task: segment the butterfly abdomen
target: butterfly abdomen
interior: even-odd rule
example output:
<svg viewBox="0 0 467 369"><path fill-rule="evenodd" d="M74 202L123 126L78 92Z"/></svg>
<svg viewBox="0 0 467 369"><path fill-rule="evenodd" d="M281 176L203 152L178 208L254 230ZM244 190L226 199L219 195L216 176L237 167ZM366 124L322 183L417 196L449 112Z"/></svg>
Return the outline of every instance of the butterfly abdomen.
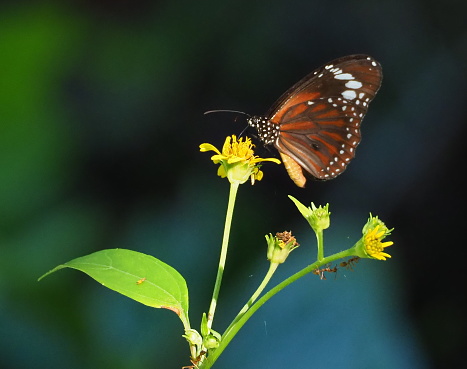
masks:
<svg viewBox="0 0 467 369"><path fill-rule="evenodd" d="M303 173L303 171L299 164L292 159L288 156L286 154L280 153L284 166L286 169L289 176L298 187L304 187L306 182L306 178Z"/></svg>

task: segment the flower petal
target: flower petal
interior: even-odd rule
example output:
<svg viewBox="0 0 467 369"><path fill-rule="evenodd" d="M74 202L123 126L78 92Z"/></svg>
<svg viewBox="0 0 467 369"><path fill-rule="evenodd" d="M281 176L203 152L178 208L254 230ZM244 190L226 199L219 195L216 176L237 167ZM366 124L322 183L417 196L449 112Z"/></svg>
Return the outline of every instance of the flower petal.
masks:
<svg viewBox="0 0 467 369"><path fill-rule="evenodd" d="M213 145L208 143L204 143L199 146L201 152L214 151L218 154L220 155L221 154L219 150Z"/></svg>
<svg viewBox="0 0 467 369"><path fill-rule="evenodd" d="M211 157L211 160L217 164L219 162L226 159L226 157L220 154L216 154Z"/></svg>
<svg viewBox="0 0 467 369"><path fill-rule="evenodd" d="M229 157L227 161L229 163L227 164L232 164L238 162L245 160L244 159L240 157L234 156L230 156L232 157Z"/></svg>
<svg viewBox="0 0 467 369"><path fill-rule="evenodd" d="M260 181L262 180L263 176L263 172L260 170L258 170L254 175L255 180Z"/></svg>
<svg viewBox="0 0 467 369"><path fill-rule="evenodd" d="M230 142L231 138L230 136L227 136L222 149L222 153L225 155L229 155L231 150L231 146ZM236 139L236 138L233 134L233 136L232 136L235 143Z"/></svg>
<svg viewBox="0 0 467 369"><path fill-rule="evenodd" d="M264 161L268 161L273 162L277 164L281 164L281 161L275 158L256 158L249 161L252 163L256 163Z"/></svg>
<svg viewBox="0 0 467 369"><path fill-rule="evenodd" d="M223 165L220 165L218 169L217 174L219 177L224 178L226 177L226 173L225 169Z"/></svg>

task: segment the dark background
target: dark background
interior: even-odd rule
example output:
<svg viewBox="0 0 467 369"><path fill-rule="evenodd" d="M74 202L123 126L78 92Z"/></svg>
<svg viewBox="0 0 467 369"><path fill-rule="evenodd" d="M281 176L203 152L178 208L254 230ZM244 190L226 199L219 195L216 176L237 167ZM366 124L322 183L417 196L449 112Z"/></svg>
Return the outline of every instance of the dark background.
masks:
<svg viewBox="0 0 467 369"><path fill-rule="evenodd" d="M218 368L442 368L463 366L466 337L466 300L464 192L467 36L464 1L395 0L391 1L246 1L183 0L167 1L30 1L3 2L0 8L0 366L4 368L179 368L190 363L180 321L170 311L147 308L100 286L83 274L67 269L36 283L37 277L58 264L100 249L120 247L149 253L175 267L189 282L192 326L198 328L202 311L207 311L213 287L227 201L228 183L218 178L209 154L199 153L198 144L208 142L220 147L228 134L239 134L245 126L244 118L227 115L202 116L209 109L235 109L262 115L279 95L308 72L334 58L354 53L367 53L381 62L384 74L383 84L362 125L363 139L355 159L343 175L329 182L311 182L304 190L294 187L282 166L264 164L265 179L254 186L241 186L236 206L228 264L214 327L222 332L259 283L266 269L264 234L293 229L301 245L278 270L273 285L315 260L315 237L286 195L292 194L304 203L331 204L332 227L326 234L326 254L350 247L358 238L370 211L395 228L389 252L393 258L385 262L362 260L353 272L344 270L324 281L310 275L278 294L251 319L220 358ZM262 157L276 155L257 146Z"/></svg>

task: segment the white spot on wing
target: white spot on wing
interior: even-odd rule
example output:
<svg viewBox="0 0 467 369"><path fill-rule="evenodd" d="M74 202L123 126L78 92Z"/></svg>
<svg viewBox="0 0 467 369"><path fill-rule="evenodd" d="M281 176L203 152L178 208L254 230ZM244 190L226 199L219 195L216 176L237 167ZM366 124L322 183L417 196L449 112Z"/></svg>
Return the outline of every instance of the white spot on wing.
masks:
<svg viewBox="0 0 467 369"><path fill-rule="evenodd" d="M342 73L344 74L339 74L334 77L335 79L344 80L350 80L354 79L353 75L349 73Z"/></svg>
<svg viewBox="0 0 467 369"><path fill-rule="evenodd" d="M344 98L350 100L352 100L356 98L356 92L352 90L346 90L341 93ZM353 82L352 80L351 82Z"/></svg>
<svg viewBox="0 0 467 369"><path fill-rule="evenodd" d="M357 89L362 87L362 83L358 81L349 81L344 85L347 87L353 89Z"/></svg>

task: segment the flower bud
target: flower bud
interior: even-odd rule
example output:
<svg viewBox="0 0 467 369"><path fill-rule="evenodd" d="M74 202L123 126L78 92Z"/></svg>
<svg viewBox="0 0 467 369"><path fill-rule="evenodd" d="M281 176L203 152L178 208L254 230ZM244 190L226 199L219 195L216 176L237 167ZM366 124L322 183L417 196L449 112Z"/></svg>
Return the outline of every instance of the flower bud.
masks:
<svg viewBox="0 0 467 369"><path fill-rule="evenodd" d="M329 204L326 204L323 208L323 206L316 207L314 203L311 203L311 207L307 207L301 203L293 197L289 195L289 198L294 202L298 209L308 222L315 232L320 232L325 229L329 228L330 224L330 219Z"/></svg>
<svg viewBox="0 0 467 369"><path fill-rule="evenodd" d="M194 329L189 328L191 329L185 329L185 334L183 335L182 336L188 341L191 346L201 346L203 340L200 334Z"/></svg>
<svg viewBox="0 0 467 369"><path fill-rule="evenodd" d="M287 258L291 251L292 251L299 246L294 236L293 237L291 232L285 231L281 233L276 233L276 237L271 234L265 236L268 246L267 254L267 258L271 263L275 263L279 264L284 262Z"/></svg>
<svg viewBox="0 0 467 369"><path fill-rule="evenodd" d="M204 336L203 343L204 347L205 347L208 349L214 349L218 347L220 343L220 341L215 335L211 334L210 334L205 337Z"/></svg>

